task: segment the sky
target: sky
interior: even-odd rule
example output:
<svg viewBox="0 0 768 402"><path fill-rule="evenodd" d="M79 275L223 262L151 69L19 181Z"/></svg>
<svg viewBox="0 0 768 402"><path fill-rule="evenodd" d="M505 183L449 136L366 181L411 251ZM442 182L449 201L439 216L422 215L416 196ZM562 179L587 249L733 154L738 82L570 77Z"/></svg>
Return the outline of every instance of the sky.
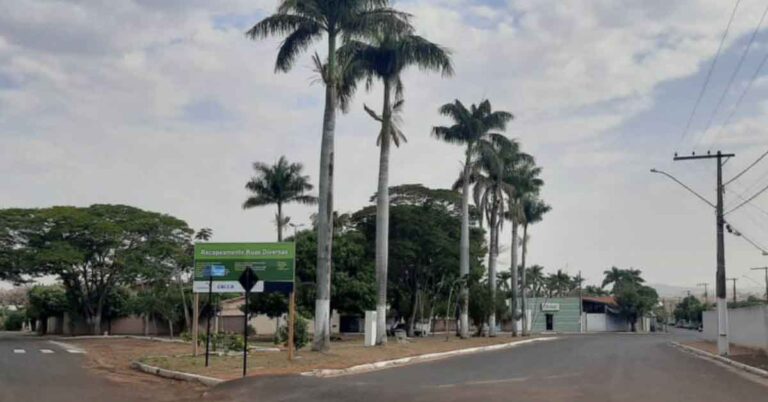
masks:
<svg viewBox="0 0 768 402"><path fill-rule="evenodd" d="M727 180L768 150L768 68L757 70L768 51L768 33L761 27L731 86L727 85L766 7L765 1L741 0L689 130L686 125L709 72L735 2L730 0L570 0L401 0L392 5L411 14L417 33L451 50L456 72L450 79L412 69L404 73L405 103L402 128L409 141L391 152L390 184L421 183L434 188L450 187L461 169L462 147L439 142L429 134L432 126L451 123L436 112L439 106L458 98L467 105L489 98L494 108L515 114L507 130L543 168L543 198L554 208L542 222L531 227L530 263L575 274L581 271L588 283L597 283L610 266L641 269L648 282L690 287L700 282L715 283L715 239L714 210L671 181L648 171L652 168L666 170L714 202L715 161L672 162L673 155L720 150L737 154L723 169ZM276 10L276 0L26 0L0 0L0 189L0 208L119 203L174 215L196 228L211 227L216 241L275 241L274 208L241 209L253 161L273 163L282 155L303 165L313 184L317 184L324 91L312 69L311 53L325 49L321 41L300 57L291 72L275 74L274 62L280 38L252 41L243 36L246 29ZM363 104L380 110L381 90L378 84L370 92L358 91L349 113L337 116L335 209L348 213L367 205L376 187L378 163L377 125L363 110ZM768 259L742 238L726 235L727 275L740 278L738 286L761 286L761 276L748 268L767 265ZM725 218L736 228L764 248L768 247L768 192ZM768 184L768 157L728 187L725 197L726 211ZM290 204L285 211L295 223L307 223L314 208ZM756 80L731 119L726 119L756 70ZM503 234L501 265L509 264L509 224Z"/></svg>

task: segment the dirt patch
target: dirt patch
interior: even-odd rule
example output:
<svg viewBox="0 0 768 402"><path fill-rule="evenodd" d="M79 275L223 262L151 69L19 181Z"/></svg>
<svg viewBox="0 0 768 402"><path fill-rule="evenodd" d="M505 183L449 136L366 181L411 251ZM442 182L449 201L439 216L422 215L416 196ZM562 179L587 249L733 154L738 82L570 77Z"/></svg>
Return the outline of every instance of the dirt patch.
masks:
<svg viewBox="0 0 768 402"><path fill-rule="evenodd" d="M195 400L207 389L203 385L181 381L169 380L142 373L130 368L131 362L136 360L143 356L190 353L191 346L186 344L132 339L109 338L101 339L64 340L65 343L76 346L87 351L84 355L84 366L96 373L105 377L112 382L132 389L141 394L152 394L156 401L163 402L186 400Z"/></svg>
<svg viewBox="0 0 768 402"><path fill-rule="evenodd" d="M737 346L732 344L730 347L731 354L729 358L738 362L765 370L768 370L768 356L765 351ZM718 353L716 342L706 341L693 341L684 343L686 345L714 354Z"/></svg>
<svg viewBox="0 0 768 402"><path fill-rule="evenodd" d="M474 338L462 340L456 337L435 336L424 338L415 338L404 344L391 342L385 346L365 348L361 338L348 339L333 342L329 352L313 352L306 348L298 352L296 360L288 361L286 352L259 352L251 353L248 360L248 372L250 376L298 373L318 369L339 369L361 364L431 353L505 343L521 338L512 338L508 336L489 338ZM203 356L194 357L187 354L167 357L146 357L142 361L153 366L225 379L240 378L242 369L242 356L211 356L210 367L205 368Z"/></svg>

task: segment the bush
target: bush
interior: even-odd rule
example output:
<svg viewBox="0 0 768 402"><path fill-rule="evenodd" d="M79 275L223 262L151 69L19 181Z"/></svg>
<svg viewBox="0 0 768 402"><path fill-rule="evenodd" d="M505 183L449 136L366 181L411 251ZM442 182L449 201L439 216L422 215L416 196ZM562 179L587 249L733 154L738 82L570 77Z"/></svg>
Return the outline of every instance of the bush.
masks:
<svg viewBox="0 0 768 402"><path fill-rule="evenodd" d="M294 328L294 346L297 351L309 343L310 338L308 328L308 321L297 314L296 316ZM278 335L281 343L287 346L288 340L288 326L287 323L280 327Z"/></svg>
<svg viewBox="0 0 768 402"><path fill-rule="evenodd" d="M26 313L19 311L11 311L6 314L3 324L4 330L9 331L20 331L26 318Z"/></svg>

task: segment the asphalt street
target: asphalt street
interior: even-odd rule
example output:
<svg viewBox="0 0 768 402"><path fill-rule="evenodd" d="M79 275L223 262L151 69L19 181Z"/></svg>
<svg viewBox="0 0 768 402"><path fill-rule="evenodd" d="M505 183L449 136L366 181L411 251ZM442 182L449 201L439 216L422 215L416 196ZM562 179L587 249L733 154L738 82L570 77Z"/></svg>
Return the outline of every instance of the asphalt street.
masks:
<svg viewBox="0 0 768 402"><path fill-rule="evenodd" d="M0 402L148 402L154 399L150 393L136 391L136 389L112 382L101 376L83 368L81 351L52 343L43 338L0 332Z"/></svg>
<svg viewBox="0 0 768 402"><path fill-rule="evenodd" d="M664 335L616 334L571 336L557 340L532 344L501 351L482 353L356 375L325 379L297 376L245 379L219 385L205 396L208 401L313 401L442 401L591 401L676 401L721 402L725 401L768 402L768 381L760 380L696 357L671 347L668 341L696 336L692 333Z"/></svg>

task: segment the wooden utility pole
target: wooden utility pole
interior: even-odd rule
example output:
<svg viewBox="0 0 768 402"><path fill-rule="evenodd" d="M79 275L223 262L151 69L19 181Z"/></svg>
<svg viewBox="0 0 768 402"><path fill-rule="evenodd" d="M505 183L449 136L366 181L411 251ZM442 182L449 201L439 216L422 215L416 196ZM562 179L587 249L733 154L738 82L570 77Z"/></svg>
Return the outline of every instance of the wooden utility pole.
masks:
<svg viewBox="0 0 768 402"><path fill-rule="evenodd" d="M288 357L289 361L292 361L294 357L294 339L295 335L294 333L295 313L295 283L294 288L290 293L289 299L288 336Z"/></svg>
<svg viewBox="0 0 768 402"><path fill-rule="evenodd" d="M751 268L751 270L761 270L765 271L765 291L766 303L768 303L768 267L754 267L756 268Z"/></svg>
<svg viewBox="0 0 768 402"><path fill-rule="evenodd" d="M199 352L198 342L199 334L199 293L194 293L193 319L192 330L193 356L198 356Z"/></svg>
<svg viewBox="0 0 768 402"><path fill-rule="evenodd" d="M677 156L675 153L674 161L679 161L705 159L716 159L717 166L716 209L717 254L716 259L716 287L718 326L718 351L721 356L729 355L727 304L726 299L726 272L724 246L724 232L725 222L723 216L723 198L724 188L722 176L722 172L723 160L736 156L733 154L724 154L719 151L715 154L708 153L705 155Z"/></svg>
<svg viewBox="0 0 768 402"><path fill-rule="evenodd" d="M733 303L735 303L737 302L736 283L736 282L738 278L726 278L726 280L728 280L732 281L733 287L733 295L732 293L733 299Z"/></svg>

